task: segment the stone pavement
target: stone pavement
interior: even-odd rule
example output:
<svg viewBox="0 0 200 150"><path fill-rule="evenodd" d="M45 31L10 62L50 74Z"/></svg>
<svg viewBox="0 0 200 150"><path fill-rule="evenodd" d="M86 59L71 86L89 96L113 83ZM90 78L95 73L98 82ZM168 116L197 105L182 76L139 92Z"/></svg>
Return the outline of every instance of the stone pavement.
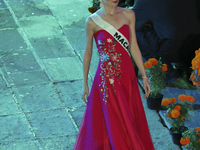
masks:
<svg viewBox="0 0 200 150"><path fill-rule="evenodd" d="M85 18L90 15L87 9L91 5L91 1L85 0L15 0L0 0L0 150L72 150L79 128L85 107L85 103L81 100L82 78L82 55L84 48L84 26ZM173 144L169 131L160 123L160 119L156 111L150 110L146 107L146 100L142 99L146 113L152 137L156 150L180 150L178 146ZM98 55L97 50L94 45L94 49L89 77L89 81L90 87L94 77L98 60ZM167 89L165 94L166 98L170 92L175 89ZM194 92L182 90L183 93ZM142 89L140 89L142 98L143 97ZM197 98L199 93L195 92Z"/></svg>

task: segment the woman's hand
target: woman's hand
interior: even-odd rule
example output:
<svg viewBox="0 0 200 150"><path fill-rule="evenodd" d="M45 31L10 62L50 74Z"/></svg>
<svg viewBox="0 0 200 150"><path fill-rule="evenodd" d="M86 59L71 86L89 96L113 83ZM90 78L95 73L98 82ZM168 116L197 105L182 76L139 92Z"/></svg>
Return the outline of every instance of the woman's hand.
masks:
<svg viewBox="0 0 200 150"><path fill-rule="evenodd" d="M85 103L87 104L87 102L89 94L89 90L88 85L84 85L86 86L83 86L82 94L82 98Z"/></svg>
<svg viewBox="0 0 200 150"><path fill-rule="evenodd" d="M150 85L148 79L149 78L143 78L143 84L145 92L144 98L148 98L148 97L150 94Z"/></svg>

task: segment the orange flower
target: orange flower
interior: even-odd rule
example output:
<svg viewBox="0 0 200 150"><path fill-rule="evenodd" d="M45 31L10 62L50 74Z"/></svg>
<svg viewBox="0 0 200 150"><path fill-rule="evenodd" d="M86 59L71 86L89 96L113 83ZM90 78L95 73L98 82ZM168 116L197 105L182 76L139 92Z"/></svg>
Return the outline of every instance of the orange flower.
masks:
<svg viewBox="0 0 200 150"><path fill-rule="evenodd" d="M192 96L187 96L187 99L185 99L189 102L194 102L195 100L196 99Z"/></svg>
<svg viewBox="0 0 200 150"><path fill-rule="evenodd" d="M193 85L195 86L199 85L197 83L193 81Z"/></svg>
<svg viewBox="0 0 200 150"><path fill-rule="evenodd" d="M162 71L165 72L163 71L167 71L167 64L164 64L162 67Z"/></svg>
<svg viewBox="0 0 200 150"><path fill-rule="evenodd" d="M144 67L147 68L151 68L152 67L152 63L149 61L148 61L144 63Z"/></svg>
<svg viewBox="0 0 200 150"><path fill-rule="evenodd" d="M164 106L168 106L166 105L170 104L170 99L166 98L162 100L162 105Z"/></svg>
<svg viewBox="0 0 200 150"><path fill-rule="evenodd" d="M181 120L184 120L185 118L182 114L181 116Z"/></svg>
<svg viewBox="0 0 200 150"><path fill-rule="evenodd" d="M173 109L176 110L180 111L181 110L181 106L179 105L175 105L177 106Z"/></svg>
<svg viewBox="0 0 200 150"><path fill-rule="evenodd" d="M150 58L148 61L152 63L152 65L154 65L158 64L158 60L154 58Z"/></svg>
<svg viewBox="0 0 200 150"><path fill-rule="evenodd" d="M182 145L186 145L190 143L190 139L188 137L184 139L182 138L180 141L180 142Z"/></svg>
<svg viewBox="0 0 200 150"><path fill-rule="evenodd" d="M191 74L190 78L193 80L195 76L194 74Z"/></svg>
<svg viewBox="0 0 200 150"><path fill-rule="evenodd" d="M200 142L200 138L198 141Z"/></svg>
<svg viewBox="0 0 200 150"><path fill-rule="evenodd" d="M175 98L171 98L170 101L172 103L174 103L178 100Z"/></svg>
<svg viewBox="0 0 200 150"><path fill-rule="evenodd" d="M167 116L168 118L172 118L170 111L169 113L168 111Z"/></svg>
<svg viewBox="0 0 200 150"><path fill-rule="evenodd" d="M200 131L200 127L196 127L195 130L196 131Z"/></svg>
<svg viewBox="0 0 200 150"><path fill-rule="evenodd" d="M178 96L178 99L182 101L185 101L187 98L188 97L184 94L182 94Z"/></svg>
<svg viewBox="0 0 200 150"><path fill-rule="evenodd" d="M197 51L196 49L195 54L198 55L200 51L198 49Z"/></svg>
<svg viewBox="0 0 200 150"><path fill-rule="evenodd" d="M177 110L172 110L171 114L172 118L178 118L180 116L180 112Z"/></svg>
<svg viewBox="0 0 200 150"><path fill-rule="evenodd" d="M200 133L197 133L198 136L200 136Z"/></svg>

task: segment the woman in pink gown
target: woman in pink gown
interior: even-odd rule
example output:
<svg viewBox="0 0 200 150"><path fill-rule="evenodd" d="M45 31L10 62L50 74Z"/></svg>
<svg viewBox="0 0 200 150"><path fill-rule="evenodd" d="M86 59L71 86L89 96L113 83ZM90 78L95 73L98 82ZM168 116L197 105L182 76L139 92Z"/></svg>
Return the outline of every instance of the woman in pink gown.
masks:
<svg viewBox="0 0 200 150"><path fill-rule="evenodd" d="M130 56L123 46L108 32L100 27L90 16L86 20L86 44L83 67L84 72L83 99L87 104L78 135L75 143L74 150L154 150L154 148L142 103L139 91L136 77ZM143 82L145 89L145 97L148 97L150 93L150 88L145 70L143 64L142 57L136 41L135 30L135 16L133 11L117 7L118 0L102 0L102 7L95 14L105 21L122 34L129 41L130 51L143 77ZM93 36L95 39L99 54L99 62L97 70L90 93L89 92L87 81L92 51Z"/></svg>

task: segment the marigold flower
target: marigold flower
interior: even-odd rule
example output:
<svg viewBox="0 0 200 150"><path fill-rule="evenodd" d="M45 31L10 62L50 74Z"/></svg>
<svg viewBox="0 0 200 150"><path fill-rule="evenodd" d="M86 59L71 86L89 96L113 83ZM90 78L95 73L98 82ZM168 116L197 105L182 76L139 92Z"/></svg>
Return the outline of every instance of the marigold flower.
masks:
<svg viewBox="0 0 200 150"><path fill-rule="evenodd" d="M196 127L195 130L196 131L200 131L200 127Z"/></svg>
<svg viewBox="0 0 200 150"><path fill-rule="evenodd" d="M182 114L181 116L181 120L184 120L185 118Z"/></svg>
<svg viewBox="0 0 200 150"><path fill-rule="evenodd" d="M182 94L178 96L178 99L182 101L185 101L187 98L188 97L184 94Z"/></svg>
<svg viewBox="0 0 200 150"><path fill-rule="evenodd" d="M193 81L193 85L195 86L199 85L197 83Z"/></svg>
<svg viewBox="0 0 200 150"><path fill-rule="evenodd" d="M144 67L147 68L151 68L152 67L152 63L149 61L148 61L144 63Z"/></svg>
<svg viewBox="0 0 200 150"><path fill-rule="evenodd" d="M154 58L150 58L148 61L152 63L152 65L157 65L158 64L158 60Z"/></svg>
<svg viewBox="0 0 200 150"><path fill-rule="evenodd" d="M168 118L172 118L170 111L169 113L168 111L167 116Z"/></svg>
<svg viewBox="0 0 200 150"><path fill-rule="evenodd" d="M164 106L168 106L166 105L170 104L170 99L166 98L162 100L162 105Z"/></svg>
<svg viewBox="0 0 200 150"><path fill-rule="evenodd" d="M180 105L176 105L174 109L175 110L181 111L179 110L181 110L181 106Z"/></svg>
<svg viewBox="0 0 200 150"><path fill-rule="evenodd" d="M200 133L197 133L198 136L200 136Z"/></svg>
<svg viewBox="0 0 200 150"><path fill-rule="evenodd" d="M162 71L164 72L167 71L167 64L164 64L162 67Z"/></svg>
<svg viewBox="0 0 200 150"><path fill-rule="evenodd" d="M192 96L187 96L187 99L185 99L189 102L194 102L195 100L196 99Z"/></svg>
<svg viewBox="0 0 200 150"><path fill-rule="evenodd" d="M191 74L190 78L193 80L195 76L194 74Z"/></svg>
<svg viewBox="0 0 200 150"><path fill-rule="evenodd" d="M180 112L177 110L172 110L171 114L172 118L178 118L180 116Z"/></svg>
<svg viewBox="0 0 200 150"><path fill-rule="evenodd" d="M195 53L197 56L200 52L200 50L196 50Z"/></svg>
<svg viewBox="0 0 200 150"><path fill-rule="evenodd" d="M190 143L190 139L188 137L184 139L182 138L180 141L180 142L182 145L186 145Z"/></svg>
<svg viewBox="0 0 200 150"><path fill-rule="evenodd" d="M174 103L178 100L175 98L171 98L170 101L172 103Z"/></svg>
<svg viewBox="0 0 200 150"><path fill-rule="evenodd" d="M200 142L200 138L198 141Z"/></svg>

